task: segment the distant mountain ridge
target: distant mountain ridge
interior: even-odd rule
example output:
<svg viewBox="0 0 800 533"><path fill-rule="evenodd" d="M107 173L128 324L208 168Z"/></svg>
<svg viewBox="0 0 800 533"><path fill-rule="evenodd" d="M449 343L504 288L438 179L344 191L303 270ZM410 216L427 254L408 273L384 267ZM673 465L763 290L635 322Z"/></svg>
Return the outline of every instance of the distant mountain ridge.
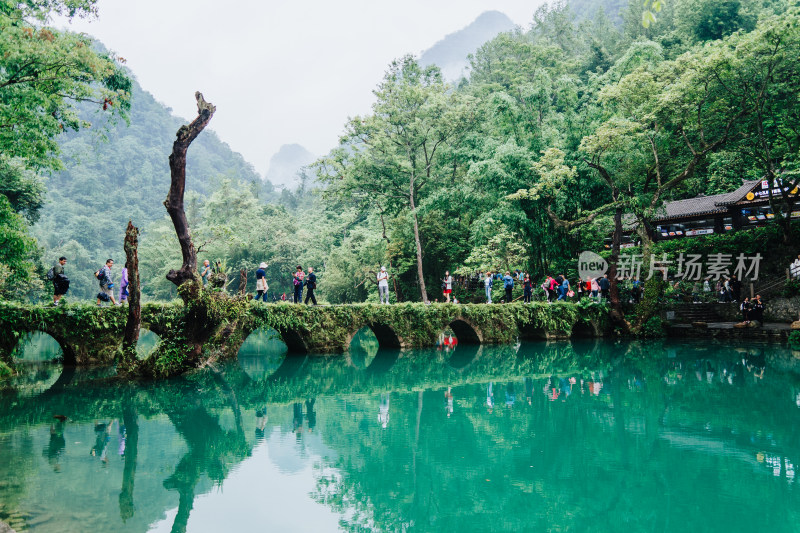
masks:
<svg viewBox="0 0 800 533"><path fill-rule="evenodd" d="M444 78L448 81L457 81L467 74L466 70L468 66L468 55L474 53L479 47L499 34L504 32L513 30L516 26L509 17L498 11L487 11L478 16L472 23L460 30L446 36L420 55L419 61L421 65L426 66L434 64L440 67Z"/></svg>
<svg viewBox="0 0 800 533"><path fill-rule="evenodd" d="M277 187L283 187L289 189L293 189L299 184L300 180L299 173L302 168L311 164L316 160L317 157L300 144L293 143L282 145L278 151L271 157L266 175L267 180Z"/></svg>

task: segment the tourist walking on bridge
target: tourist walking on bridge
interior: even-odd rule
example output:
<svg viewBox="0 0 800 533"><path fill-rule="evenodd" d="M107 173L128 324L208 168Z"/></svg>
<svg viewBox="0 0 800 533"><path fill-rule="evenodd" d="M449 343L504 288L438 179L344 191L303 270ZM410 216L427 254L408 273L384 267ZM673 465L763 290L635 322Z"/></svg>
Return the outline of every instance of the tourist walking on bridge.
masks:
<svg viewBox="0 0 800 533"><path fill-rule="evenodd" d="M492 303L492 294L493 282L492 273L490 272L486 272L486 276L484 280L485 289L487 301L487 305Z"/></svg>
<svg viewBox="0 0 800 533"><path fill-rule="evenodd" d="M524 303L530 303L532 298L532 282L529 275L525 274L523 282L523 299Z"/></svg>
<svg viewBox="0 0 800 533"><path fill-rule="evenodd" d="M268 285L266 279L266 273L265 269L269 266L264 262L261 262L255 274L256 278L256 293L255 300L257 301L260 299L265 302L267 301L267 297Z"/></svg>
<svg viewBox="0 0 800 533"><path fill-rule="evenodd" d="M313 267L309 267L309 272L306 278L305 283L307 291L306 292L305 303L307 306L309 299L310 299L314 305L318 305L315 297L314 292L317 286L316 282L317 278L313 271Z"/></svg>
<svg viewBox="0 0 800 533"><path fill-rule="evenodd" d="M505 303L512 303L512 293L514 285L514 281L512 276L511 276L509 271L506 271L504 278L503 276L505 295Z"/></svg>
<svg viewBox="0 0 800 533"><path fill-rule="evenodd" d="M109 258L106 262L105 266L98 270L95 274L96 279L98 279L100 287L100 291L97 296L97 305L100 306L103 301L107 302L109 301L114 305L116 305L116 301L113 294L113 284L111 270L114 264L114 260Z"/></svg>
<svg viewBox="0 0 800 533"><path fill-rule="evenodd" d="M389 297L388 274L385 266L382 266L379 273L377 274L377 278L379 293L379 299L381 304L389 304Z"/></svg>
<svg viewBox="0 0 800 533"><path fill-rule="evenodd" d="M305 275L300 265L298 265L294 274L293 273L294 295L294 303L300 304L302 300L302 294Z"/></svg>
<svg viewBox="0 0 800 533"><path fill-rule="evenodd" d="M599 285L601 299L607 300L609 298L610 282L607 274L604 274L603 277L598 280L598 287Z"/></svg>
<svg viewBox="0 0 800 533"><path fill-rule="evenodd" d="M67 258L62 256L54 264L47 276L53 283L54 287L54 296L53 303L57 306L60 300L67 292L69 288L69 279L65 276L64 267L67 262Z"/></svg>
<svg viewBox="0 0 800 533"><path fill-rule="evenodd" d="M558 276L561 278L561 283L559 291L559 295L558 300L566 301L570 289L570 285L568 280L566 276L562 274L562 275Z"/></svg>
<svg viewBox="0 0 800 533"><path fill-rule="evenodd" d="M450 303L451 299L452 287L453 283L453 279L449 272L450 271L446 271L442 283L443 294L446 298L445 303Z"/></svg>

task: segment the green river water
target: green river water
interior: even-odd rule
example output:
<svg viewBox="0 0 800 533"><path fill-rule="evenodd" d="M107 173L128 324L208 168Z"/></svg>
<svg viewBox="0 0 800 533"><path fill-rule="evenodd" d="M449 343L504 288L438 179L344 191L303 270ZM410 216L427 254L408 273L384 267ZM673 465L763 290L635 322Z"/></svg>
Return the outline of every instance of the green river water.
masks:
<svg viewBox="0 0 800 533"><path fill-rule="evenodd" d="M399 352L378 350L374 336L361 332L348 355L329 358L286 355L284 347L264 334L250 336L237 361L166 382L133 384L114 381L112 369L73 369L43 362L25 364L21 375L0 384L0 519L19 531L49 532L390 531L588 531L749 531L800 531L800 497L797 468L800 461L800 359L784 348L673 341L616 343L609 341L526 343L515 346L461 346ZM16 355L28 361L56 357L59 349L40 337Z"/></svg>

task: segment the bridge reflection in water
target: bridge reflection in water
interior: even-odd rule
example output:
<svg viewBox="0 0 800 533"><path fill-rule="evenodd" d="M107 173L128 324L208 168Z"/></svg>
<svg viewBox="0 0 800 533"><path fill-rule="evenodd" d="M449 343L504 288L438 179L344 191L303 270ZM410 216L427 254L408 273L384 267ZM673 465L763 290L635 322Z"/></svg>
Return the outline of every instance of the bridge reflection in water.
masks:
<svg viewBox="0 0 800 533"><path fill-rule="evenodd" d="M612 344L600 341L523 343L515 346L478 346L458 343L455 347L409 351L378 349L367 332L355 336L349 357L327 358L290 355L264 331L243 345L240 361L204 369L186 377L157 383L118 383L109 379L109 370L41 366L3 385L0 396L0 521L34 531L206 531L226 529L333 530L344 529L504 531L537 529L611 531L636 530L794 530L799 500L794 474L800 454L800 383L791 352L767 347L752 349L672 342Z"/></svg>

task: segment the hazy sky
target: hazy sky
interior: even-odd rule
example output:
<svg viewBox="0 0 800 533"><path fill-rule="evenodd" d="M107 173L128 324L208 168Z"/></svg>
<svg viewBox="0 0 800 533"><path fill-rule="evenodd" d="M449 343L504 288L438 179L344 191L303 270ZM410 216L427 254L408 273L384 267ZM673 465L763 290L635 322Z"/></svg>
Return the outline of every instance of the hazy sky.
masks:
<svg viewBox="0 0 800 533"><path fill-rule="evenodd" d="M298 1L246 0L225 2L205 0L99 0L99 17L92 20L77 19L71 23L72 29L93 35L125 59L142 86L181 117L195 118L194 90L199 90L218 108L210 127L263 174L270 158L283 144L300 143L317 155L325 154L337 141L347 117L368 112L373 91L391 60L407 53L419 54L445 36L466 26L485 10L498 10L509 16L516 24L527 27L540 0L397 0L390 2L378 0Z"/></svg>

